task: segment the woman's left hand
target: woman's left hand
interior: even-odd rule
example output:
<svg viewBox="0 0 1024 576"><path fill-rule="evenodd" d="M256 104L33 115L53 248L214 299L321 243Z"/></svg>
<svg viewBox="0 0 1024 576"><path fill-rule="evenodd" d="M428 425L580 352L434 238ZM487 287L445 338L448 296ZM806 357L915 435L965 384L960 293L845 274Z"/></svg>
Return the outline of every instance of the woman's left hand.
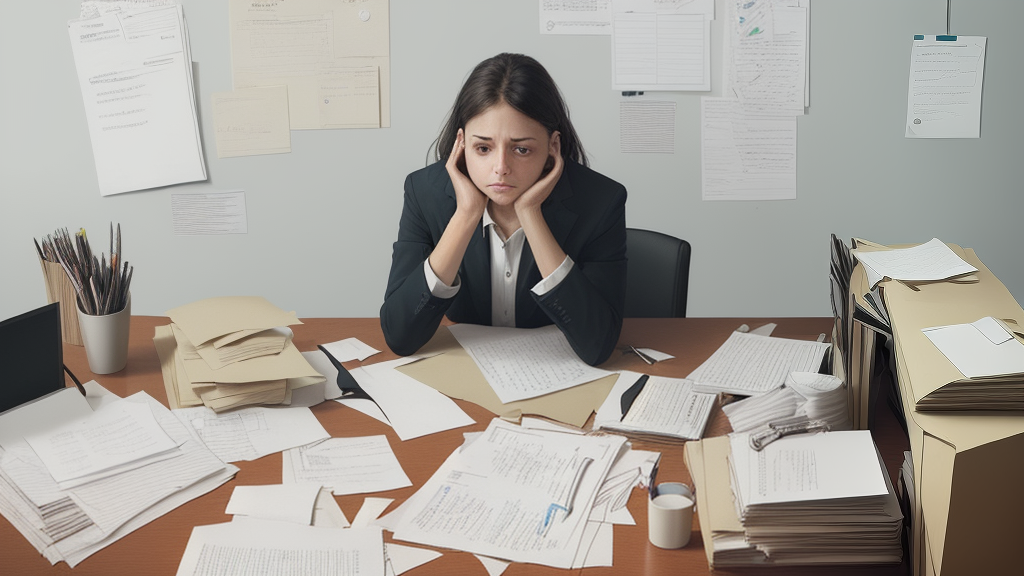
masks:
<svg viewBox="0 0 1024 576"><path fill-rule="evenodd" d="M544 175L521 195L514 203L515 211L520 214L525 210L538 209L550 194L561 176L564 166L564 161L560 153L560 133L556 131L553 135L549 148L549 153L554 162L550 171Z"/></svg>

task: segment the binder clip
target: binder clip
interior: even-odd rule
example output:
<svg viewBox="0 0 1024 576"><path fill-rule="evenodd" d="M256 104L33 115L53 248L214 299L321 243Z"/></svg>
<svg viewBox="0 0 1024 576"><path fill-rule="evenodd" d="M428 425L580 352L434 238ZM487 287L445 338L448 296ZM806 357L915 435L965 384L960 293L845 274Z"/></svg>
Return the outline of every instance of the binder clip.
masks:
<svg viewBox="0 0 1024 576"><path fill-rule="evenodd" d="M830 425L827 421L818 419L789 424L779 425L772 423L768 423L768 429L751 435L749 439L750 447L756 451L760 451L768 445L776 440L785 436L804 433L819 432L819 431L826 432L830 430Z"/></svg>

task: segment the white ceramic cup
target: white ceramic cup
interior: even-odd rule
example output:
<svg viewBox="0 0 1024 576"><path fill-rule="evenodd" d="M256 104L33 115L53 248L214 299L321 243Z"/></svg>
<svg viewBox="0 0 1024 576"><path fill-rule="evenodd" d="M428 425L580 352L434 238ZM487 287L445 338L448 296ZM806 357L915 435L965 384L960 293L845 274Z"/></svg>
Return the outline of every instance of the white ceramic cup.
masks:
<svg viewBox="0 0 1024 576"><path fill-rule="evenodd" d="M694 506L694 500L692 492L688 486L682 483L671 482L659 484L653 492L653 497L648 500L648 533L650 542L659 548L670 549L682 548L688 544L691 534Z"/></svg>
<svg viewBox="0 0 1024 576"><path fill-rule="evenodd" d="M127 361L131 308L131 296L129 295L125 308L117 313L99 316L90 315L78 310L79 324L90 370L95 374L109 374L117 372L125 368Z"/></svg>

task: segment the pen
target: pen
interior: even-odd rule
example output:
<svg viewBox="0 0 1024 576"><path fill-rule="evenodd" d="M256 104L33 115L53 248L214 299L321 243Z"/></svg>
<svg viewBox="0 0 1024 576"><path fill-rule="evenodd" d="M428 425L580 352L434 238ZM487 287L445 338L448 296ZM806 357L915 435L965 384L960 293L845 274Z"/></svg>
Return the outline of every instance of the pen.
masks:
<svg viewBox="0 0 1024 576"><path fill-rule="evenodd" d="M565 507L566 513L562 520L563 521L571 515L573 511L574 501L584 474L586 470L593 461L593 458L585 457L581 463L578 469L569 493Z"/></svg>
<svg viewBox="0 0 1024 576"><path fill-rule="evenodd" d="M630 347L632 351L648 364L652 365L656 363L656 360L650 356L642 352L635 347L631 345Z"/></svg>

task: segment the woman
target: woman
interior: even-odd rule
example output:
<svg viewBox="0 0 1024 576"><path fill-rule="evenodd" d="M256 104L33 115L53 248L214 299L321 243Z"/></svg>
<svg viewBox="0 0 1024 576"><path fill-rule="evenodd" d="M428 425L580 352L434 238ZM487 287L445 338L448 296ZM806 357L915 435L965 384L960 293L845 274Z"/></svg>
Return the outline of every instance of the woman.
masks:
<svg viewBox="0 0 1024 576"><path fill-rule="evenodd" d="M445 314L454 322L533 328L556 323L580 359L594 366L608 359L621 331L626 276L625 188L590 169L557 87L545 69L535 59L519 54L500 54L479 64L465 81L436 144L437 163L412 173L406 178L404 206L385 298L380 314L382 329L390 349L401 355L412 354L429 340Z"/></svg>

